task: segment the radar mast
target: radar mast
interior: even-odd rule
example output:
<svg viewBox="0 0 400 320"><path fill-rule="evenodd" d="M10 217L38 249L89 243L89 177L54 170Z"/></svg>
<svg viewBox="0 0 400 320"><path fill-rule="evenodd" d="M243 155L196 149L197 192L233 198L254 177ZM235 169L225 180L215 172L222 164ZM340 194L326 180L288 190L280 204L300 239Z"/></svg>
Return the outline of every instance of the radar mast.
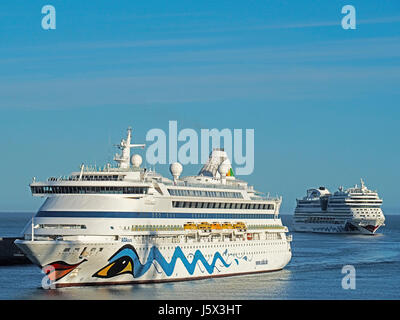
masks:
<svg viewBox="0 0 400 320"><path fill-rule="evenodd" d="M114 161L118 162L118 166L119 168L123 168L125 169L130 167L130 149L139 147L144 148L146 144L131 144L132 133L132 129L130 126L127 130L127 138L125 139L121 139L121 140L120 144L116 145L121 151L121 154L116 154L114 158Z"/></svg>

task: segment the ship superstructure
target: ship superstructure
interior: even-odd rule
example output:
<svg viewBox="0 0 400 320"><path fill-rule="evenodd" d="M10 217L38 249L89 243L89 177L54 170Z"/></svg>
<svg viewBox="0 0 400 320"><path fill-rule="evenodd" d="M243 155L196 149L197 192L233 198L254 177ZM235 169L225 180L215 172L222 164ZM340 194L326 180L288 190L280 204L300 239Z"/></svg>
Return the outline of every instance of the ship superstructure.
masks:
<svg viewBox="0 0 400 320"><path fill-rule="evenodd" d="M379 227L384 225L385 218L381 208L382 202L378 195L377 191L372 191L367 188L362 178L359 186L355 185L354 187L346 189L339 187L338 191L331 194L327 188L323 187L307 190L307 195L301 199L297 199L297 203L293 220L293 227L295 231L336 233L350 233L373 234L377 231Z"/></svg>
<svg viewBox="0 0 400 320"><path fill-rule="evenodd" d="M179 163L171 164L170 169L173 179L166 178L154 171L141 168L142 159L139 154L130 155L130 148L145 146L131 144L132 130L128 129L127 137L118 145L122 152L114 157L117 167L109 165L96 169L81 165L80 170L67 177L51 178L43 182L34 180L30 185L32 194L46 199L30 224L24 230L25 239L16 241L17 246L27 255L30 260L48 273L48 277L55 286L94 285L184 280L280 270L291 260L290 235L278 216L282 198L272 198L258 192L246 182L236 178L226 152L222 149L213 150L208 161L196 176L180 177L183 169Z"/></svg>

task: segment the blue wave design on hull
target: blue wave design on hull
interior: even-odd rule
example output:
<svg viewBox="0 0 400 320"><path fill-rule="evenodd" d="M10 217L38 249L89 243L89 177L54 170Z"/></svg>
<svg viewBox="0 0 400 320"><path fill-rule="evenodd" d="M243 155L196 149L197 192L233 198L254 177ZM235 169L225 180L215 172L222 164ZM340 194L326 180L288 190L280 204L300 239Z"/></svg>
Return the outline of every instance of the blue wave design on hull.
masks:
<svg viewBox="0 0 400 320"><path fill-rule="evenodd" d="M209 274L213 274L214 269L220 270L216 266L216 264L219 260L227 269L232 263L227 263L219 252L216 252L211 263L209 263L200 250L196 250L194 254L191 263L186 257L181 248L177 246L171 259L168 263L158 248L154 245L150 250L146 262L142 264L134 247L130 245L125 245L109 259L109 264L94 274L93 276L107 278L113 277L123 273L131 273L135 279L144 275L155 261L159 264L167 276L171 276L174 271L176 263L179 259L181 260L189 274L193 275L197 262L201 262ZM118 261L123 261L124 267L123 272L119 272L121 268L115 266ZM125 266L129 266L129 262L132 264L132 268L127 272ZM235 262L239 263L235 258Z"/></svg>

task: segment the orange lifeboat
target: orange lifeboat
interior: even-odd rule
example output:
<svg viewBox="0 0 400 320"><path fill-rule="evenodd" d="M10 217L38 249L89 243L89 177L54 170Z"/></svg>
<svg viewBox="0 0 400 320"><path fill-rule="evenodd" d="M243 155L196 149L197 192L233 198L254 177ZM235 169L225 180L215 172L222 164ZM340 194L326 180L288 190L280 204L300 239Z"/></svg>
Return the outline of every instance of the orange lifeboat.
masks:
<svg viewBox="0 0 400 320"><path fill-rule="evenodd" d="M217 223L218 222L213 222L211 225L211 229L216 230L221 230L222 228L221 224Z"/></svg>
<svg viewBox="0 0 400 320"><path fill-rule="evenodd" d="M222 229L233 229L233 225L231 223L225 222L222 224Z"/></svg>
<svg viewBox="0 0 400 320"><path fill-rule="evenodd" d="M233 225L234 231L235 234L238 235L244 235L244 233L246 230L246 225L242 222L238 222Z"/></svg>
<svg viewBox="0 0 400 320"><path fill-rule="evenodd" d="M202 222L198 224L197 223L197 228L200 232L204 234L204 233L208 233L211 232L211 224L210 224L207 222Z"/></svg>
<svg viewBox="0 0 400 320"><path fill-rule="evenodd" d="M196 230L197 228L195 224L191 222L187 222L189 223L185 223L184 226L184 230Z"/></svg>
<svg viewBox="0 0 400 320"><path fill-rule="evenodd" d="M246 225L242 222L238 222L234 224L233 227L234 229L239 230L245 231L246 229Z"/></svg>

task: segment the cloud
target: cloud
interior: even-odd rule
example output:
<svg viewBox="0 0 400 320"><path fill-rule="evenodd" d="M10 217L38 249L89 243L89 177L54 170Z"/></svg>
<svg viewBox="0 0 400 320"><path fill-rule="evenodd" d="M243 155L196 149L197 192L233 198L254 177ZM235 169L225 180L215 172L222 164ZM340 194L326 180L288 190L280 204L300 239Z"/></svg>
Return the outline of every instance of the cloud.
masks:
<svg viewBox="0 0 400 320"><path fill-rule="evenodd" d="M288 23L261 24L257 25L253 24L251 25L247 25L231 27L220 27L216 26L207 30L204 26L197 26L190 29L182 30L181 33L185 33L189 32L193 34L197 32L206 33L206 32L219 33L235 32L244 31L254 31L273 30L296 29L318 28L331 27L336 27L341 28L341 16L338 16L338 19L333 20L317 21L303 21ZM381 17L365 19L357 19L356 21L357 25L386 24L389 23L395 23L400 22L400 16L391 16L389 17Z"/></svg>
<svg viewBox="0 0 400 320"><path fill-rule="evenodd" d="M388 83L397 83L400 79L400 67L382 66L366 68L362 67L337 66L313 67L300 66L274 69L269 72L259 71L245 72L208 73L200 75L195 73L170 75L166 74L159 75L130 77L122 76L86 78L78 78L74 77L39 81L21 81L17 84L11 84L4 81L0 84L1 108L30 108L47 109L93 107L100 105L116 105L121 104L130 105L161 103L174 103L203 102L221 100L244 99L250 100L254 99L281 100L312 99L324 97L328 99L336 99L335 95L350 96L369 91L371 87L385 86L377 92L387 91L391 92L394 88L383 84Z"/></svg>
<svg viewBox="0 0 400 320"><path fill-rule="evenodd" d="M342 20L338 19L334 21L323 21L307 22L303 22L288 24L283 24L269 25L249 27L248 30L252 29L254 30L259 29L257 30L268 29L291 29L314 28L324 27L337 26L341 26L341 21ZM400 22L400 16L394 16L392 17L383 17L367 19L357 19L357 25L378 24L391 23Z"/></svg>

